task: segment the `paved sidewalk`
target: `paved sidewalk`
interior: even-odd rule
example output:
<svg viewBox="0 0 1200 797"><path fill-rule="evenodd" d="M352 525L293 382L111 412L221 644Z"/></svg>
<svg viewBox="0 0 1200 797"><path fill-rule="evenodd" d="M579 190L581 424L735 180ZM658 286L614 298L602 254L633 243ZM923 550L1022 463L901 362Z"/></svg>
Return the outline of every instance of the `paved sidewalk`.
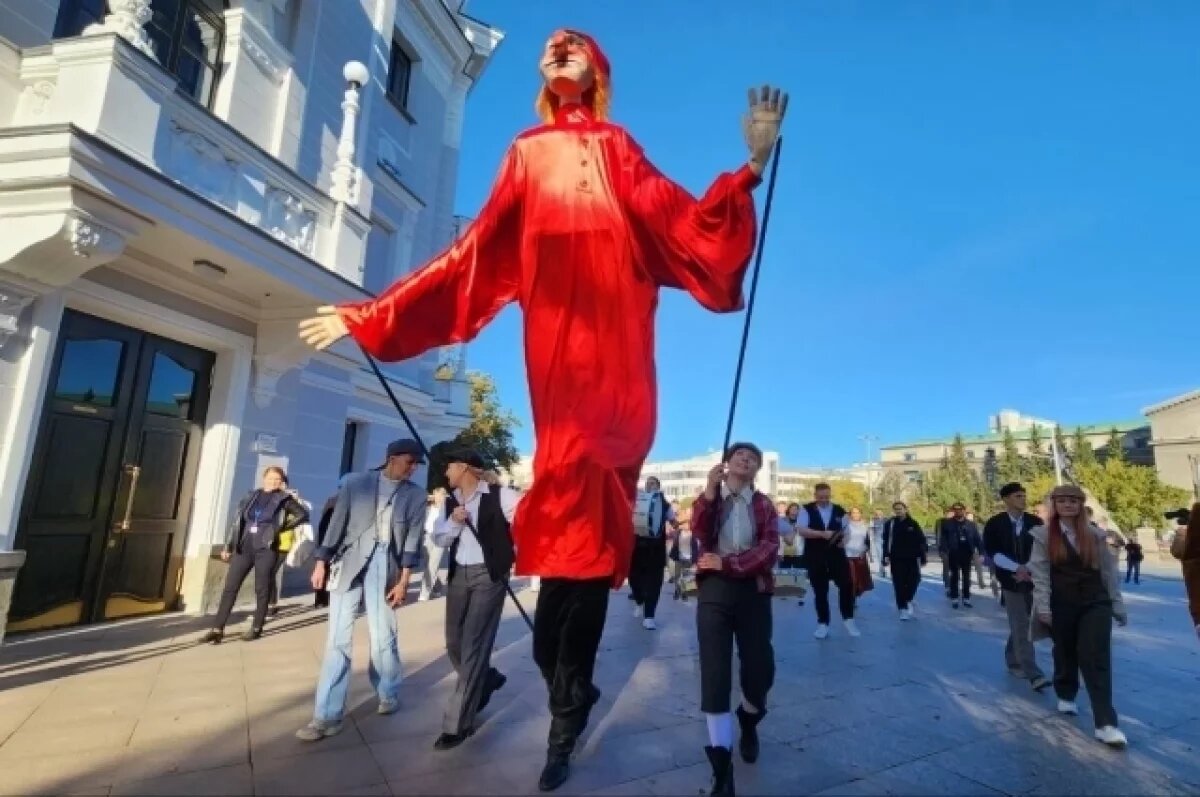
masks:
<svg viewBox="0 0 1200 797"><path fill-rule="evenodd" d="M313 746L298 743L292 733L308 720L325 626L323 615L294 604L258 642L196 646L203 620L172 616L16 641L0 649L0 794L113 794L117 795L534 794L548 721L544 688L529 657L529 634L510 605L500 632L495 663L510 676L473 740L449 753L431 750L452 680L442 649L442 600L403 607L400 624L406 679L400 713L379 718L366 683L366 627L357 634L353 721L341 735ZM892 609L890 584L883 580L862 602L859 621L865 637L852 641L837 624L826 642L813 640L814 612L779 598L774 605L778 668L759 764L734 766L740 794L910 795L1195 794L1200 788L1200 647L1189 627L1179 582L1149 580L1130 594L1131 626L1116 633L1116 704L1132 746L1126 753L1110 751L1091 740L1091 720L1084 695L1078 720L1054 716L1052 695L1038 695L1003 671L1004 614L988 594L969 611L951 612L932 573L921 588L919 620L899 624ZM659 632L643 631L623 593L614 594L597 673L604 696L563 793L695 795L707 786L704 722L699 712L693 607L663 599ZM1049 670L1049 650L1038 653Z"/></svg>

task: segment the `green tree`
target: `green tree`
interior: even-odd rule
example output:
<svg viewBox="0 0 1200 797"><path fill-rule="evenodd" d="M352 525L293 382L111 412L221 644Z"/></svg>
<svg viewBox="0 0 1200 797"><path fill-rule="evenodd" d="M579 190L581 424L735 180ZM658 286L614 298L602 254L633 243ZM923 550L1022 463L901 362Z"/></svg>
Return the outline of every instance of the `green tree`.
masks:
<svg viewBox="0 0 1200 797"><path fill-rule="evenodd" d="M865 515L869 515L868 497L865 486L857 482L843 479L829 481L832 492L833 501L843 507L848 511L853 507L858 507Z"/></svg>
<svg viewBox="0 0 1200 797"><path fill-rule="evenodd" d="M1077 427L1072 435L1070 446L1070 455L1077 469L1096 464L1097 458L1094 450L1084 433L1082 427Z"/></svg>
<svg viewBox="0 0 1200 797"><path fill-rule="evenodd" d="M1110 460L1125 461L1125 455L1122 436L1114 426L1110 432L1109 438L1106 444L1105 449L1106 460Z"/></svg>
<svg viewBox="0 0 1200 797"><path fill-rule="evenodd" d="M1025 477L1031 479L1038 476L1053 472L1053 463L1045 444L1045 437L1040 426L1034 425L1030 430L1029 442L1025 468Z"/></svg>
<svg viewBox="0 0 1200 797"><path fill-rule="evenodd" d="M1025 477L1025 464L1019 452L1015 437L1010 429L1005 428L1003 432L1001 453L998 460L997 477L998 481L1001 485L1009 482L1020 481Z"/></svg>
<svg viewBox="0 0 1200 797"><path fill-rule="evenodd" d="M471 422L457 437L450 441L436 445L430 451L428 490L447 487L445 476L445 455L455 447L468 446L477 451L495 468L508 470L519 461L520 455L513 440L513 430L520 424L512 412L501 407L497 396L495 383L489 374L469 371Z"/></svg>
<svg viewBox="0 0 1200 797"><path fill-rule="evenodd" d="M889 471L874 485L874 496L875 500L872 509L879 508L889 513L893 503L898 500L907 501L910 486L904 476L895 471Z"/></svg>

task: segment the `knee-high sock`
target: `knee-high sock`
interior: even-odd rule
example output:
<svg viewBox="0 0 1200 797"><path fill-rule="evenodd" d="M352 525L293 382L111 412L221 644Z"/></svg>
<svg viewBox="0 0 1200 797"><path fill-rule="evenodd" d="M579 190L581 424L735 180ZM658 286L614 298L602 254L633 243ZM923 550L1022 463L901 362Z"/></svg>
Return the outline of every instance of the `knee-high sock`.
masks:
<svg viewBox="0 0 1200 797"><path fill-rule="evenodd" d="M733 739L733 713L726 712L721 714L705 714L711 746L732 749Z"/></svg>

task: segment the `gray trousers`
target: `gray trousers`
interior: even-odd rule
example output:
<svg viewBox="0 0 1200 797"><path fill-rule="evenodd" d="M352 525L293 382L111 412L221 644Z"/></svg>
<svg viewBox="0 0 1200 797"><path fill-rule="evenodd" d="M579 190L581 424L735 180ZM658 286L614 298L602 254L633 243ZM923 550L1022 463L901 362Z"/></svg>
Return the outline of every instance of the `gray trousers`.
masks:
<svg viewBox="0 0 1200 797"><path fill-rule="evenodd" d="M1037 663L1034 645L1030 638L1030 620L1033 602L1032 593L1004 590L1005 606L1010 629L1010 633L1005 648L1005 659L1009 669L1020 673L1028 680L1044 676Z"/></svg>
<svg viewBox="0 0 1200 797"><path fill-rule="evenodd" d="M424 544L425 550L420 591L421 599L430 599L432 592L439 580L439 573L447 549L437 545L432 541L432 535L427 535Z"/></svg>
<svg viewBox="0 0 1200 797"><path fill-rule="evenodd" d="M446 603L445 632L447 655L457 675L457 681L444 715L443 732L451 734L464 733L472 729L490 669L490 658L501 617L506 593L504 583L493 581L484 565L457 566L448 586Z"/></svg>

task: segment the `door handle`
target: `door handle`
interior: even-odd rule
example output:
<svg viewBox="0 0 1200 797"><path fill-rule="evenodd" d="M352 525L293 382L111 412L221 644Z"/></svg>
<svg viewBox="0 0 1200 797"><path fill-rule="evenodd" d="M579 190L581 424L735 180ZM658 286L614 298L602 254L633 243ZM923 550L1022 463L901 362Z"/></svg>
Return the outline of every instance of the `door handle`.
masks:
<svg viewBox="0 0 1200 797"><path fill-rule="evenodd" d="M131 518L141 470L140 466L130 464L126 464L123 469L125 473L130 477L129 486L123 519L114 527L114 532L119 533L124 533L129 531L131 527Z"/></svg>

